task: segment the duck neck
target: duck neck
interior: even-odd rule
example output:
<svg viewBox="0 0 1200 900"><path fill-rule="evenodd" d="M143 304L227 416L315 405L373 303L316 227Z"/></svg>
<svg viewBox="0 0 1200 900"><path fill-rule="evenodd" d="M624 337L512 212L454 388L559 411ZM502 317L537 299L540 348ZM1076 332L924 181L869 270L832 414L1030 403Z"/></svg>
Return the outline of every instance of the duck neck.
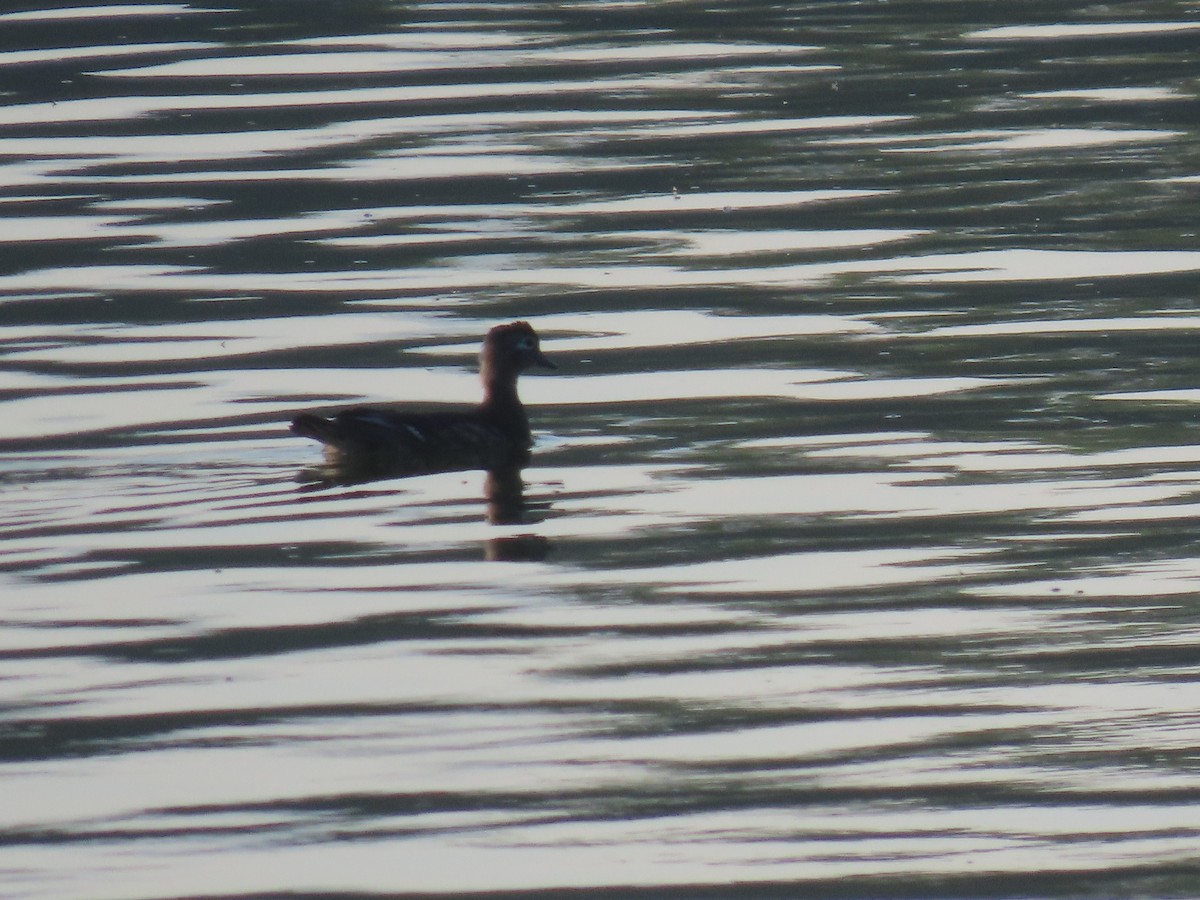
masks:
<svg viewBox="0 0 1200 900"><path fill-rule="evenodd" d="M490 407L520 407L521 403L517 391L515 382L510 379L484 380L484 405Z"/></svg>
<svg viewBox="0 0 1200 900"><path fill-rule="evenodd" d="M524 412L518 394L515 373L500 369L485 361L482 367L481 378L483 385L483 406L489 410L502 411L509 416L515 411Z"/></svg>
<svg viewBox="0 0 1200 900"><path fill-rule="evenodd" d="M517 393L515 380L511 376L506 378L493 378L484 380L484 398L480 410L483 416L512 437L517 443L528 443L530 439L530 431L527 415Z"/></svg>

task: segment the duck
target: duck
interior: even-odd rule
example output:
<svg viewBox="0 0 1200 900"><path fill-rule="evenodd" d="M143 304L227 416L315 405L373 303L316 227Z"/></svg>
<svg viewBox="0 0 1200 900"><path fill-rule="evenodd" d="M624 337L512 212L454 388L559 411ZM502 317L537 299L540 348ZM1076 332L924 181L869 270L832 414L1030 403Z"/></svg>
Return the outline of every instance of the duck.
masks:
<svg viewBox="0 0 1200 900"><path fill-rule="evenodd" d="M327 417L311 413L298 414L289 427L294 434L322 442L327 463L336 466L385 467L394 473L426 473L472 469L495 470L521 466L527 461L532 438L527 414L516 389L519 375L533 366L554 370L558 367L541 352L539 335L526 320L491 327L484 338L480 358L480 374L483 390L483 401L473 409L434 411L409 410L374 406L356 406Z"/></svg>

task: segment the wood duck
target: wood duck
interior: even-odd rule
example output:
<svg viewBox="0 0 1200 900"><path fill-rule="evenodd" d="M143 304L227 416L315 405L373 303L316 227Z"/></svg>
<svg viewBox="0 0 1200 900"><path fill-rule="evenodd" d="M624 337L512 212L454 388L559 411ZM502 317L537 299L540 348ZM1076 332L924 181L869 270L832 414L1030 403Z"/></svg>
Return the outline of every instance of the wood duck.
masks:
<svg viewBox="0 0 1200 900"><path fill-rule="evenodd" d="M532 366L558 368L541 353L538 335L527 322L520 321L492 328L485 337L480 357L484 400L475 409L428 412L365 406L340 411L330 419L305 412L293 418L291 432L323 442L327 461L336 466L385 467L395 474L446 471L477 468L492 470L524 465L532 441L527 415L516 390L519 373Z"/></svg>

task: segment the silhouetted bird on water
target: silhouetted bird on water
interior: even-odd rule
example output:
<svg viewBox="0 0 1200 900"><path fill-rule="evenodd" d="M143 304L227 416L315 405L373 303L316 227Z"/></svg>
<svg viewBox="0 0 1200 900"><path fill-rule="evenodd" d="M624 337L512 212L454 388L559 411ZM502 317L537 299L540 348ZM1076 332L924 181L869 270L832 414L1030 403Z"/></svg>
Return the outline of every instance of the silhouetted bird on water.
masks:
<svg viewBox="0 0 1200 900"><path fill-rule="evenodd" d="M516 390L519 374L532 366L556 368L541 352L538 335L528 323L521 321L494 327L486 335L480 357L484 397L478 408L449 411L410 411L379 407L354 407L327 418L304 412L290 423L293 433L323 442L328 463L344 469L380 469L394 475L472 469L496 470L518 468L526 462L532 441L527 415Z"/></svg>

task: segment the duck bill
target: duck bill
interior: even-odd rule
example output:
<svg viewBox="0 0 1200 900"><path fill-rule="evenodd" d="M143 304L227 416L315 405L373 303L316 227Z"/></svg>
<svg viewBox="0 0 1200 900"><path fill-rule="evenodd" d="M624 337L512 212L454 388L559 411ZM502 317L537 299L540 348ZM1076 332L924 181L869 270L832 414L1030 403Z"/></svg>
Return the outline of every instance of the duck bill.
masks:
<svg viewBox="0 0 1200 900"><path fill-rule="evenodd" d="M539 350L536 359L534 360L534 364L541 367L551 369L556 369L559 367L543 354Z"/></svg>

